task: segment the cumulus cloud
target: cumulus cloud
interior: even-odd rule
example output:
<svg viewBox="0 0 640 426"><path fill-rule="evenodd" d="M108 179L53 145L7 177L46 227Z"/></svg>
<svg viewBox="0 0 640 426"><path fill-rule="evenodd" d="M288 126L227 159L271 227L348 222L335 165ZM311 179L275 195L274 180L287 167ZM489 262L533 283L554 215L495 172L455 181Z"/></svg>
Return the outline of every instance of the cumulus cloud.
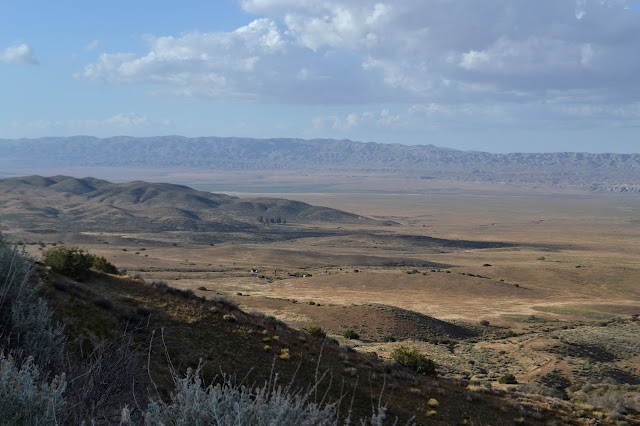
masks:
<svg viewBox="0 0 640 426"><path fill-rule="evenodd" d="M311 121L315 129L321 131L327 130L336 131L342 131L355 130L363 128L374 128L390 130L409 130L417 128L433 127L456 116L470 112L471 108L467 107L451 107L434 103L430 104L417 104L400 111L392 111L386 107L379 110L367 110L360 112L353 112L340 116L333 115L316 117Z"/></svg>
<svg viewBox="0 0 640 426"><path fill-rule="evenodd" d="M76 78L99 81L110 84L138 84L151 83L171 88L174 93L197 97L224 97L235 96L251 98L262 84L262 79L255 78L258 73L270 74L270 69L265 66L283 54L285 43L275 24L267 19L259 19L230 33L190 33L180 37L167 36L161 37L147 36L149 51L144 57L129 53L107 53L100 55L99 60L86 66L83 72L76 74Z"/></svg>
<svg viewBox="0 0 640 426"><path fill-rule="evenodd" d="M460 0L453 1L433 0L329 0L321 2L293 0L240 0L241 7L247 12L262 17L232 32L198 33L147 38L148 51L143 55L121 52L103 54L75 77L111 84L153 84L166 91L186 96L222 99L242 99L261 102L334 104L369 104L385 102L459 104L494 102L524 102L577 103L595 101L622 104L635 101L640 94L637 76L640 72L640 57L636 53L640 40L640 13L630 9L631 0L538 0L532 3L515 0Z"/></svg>
<svg viewBox="0 0 640 426"><path fill-rule="evenodd" d="M134 113L120 113L104 119L71 120L66 122L62 122L61 125L69 129L79 131L88 130L92 132L106 132L110 134L126 131L133 131L138 129L151 127L152 123L148 117Z"/></svg>
<svg viewBox="0 0 640 426"><path fill-rule="evenodd" d="M97 124L109 126L129 128L134 127L145 127L151 124L149 120L146 116L141 116L135 113L121 113L111 117Z"/></svg>
<svg viewBox="0 0 640 426"><path fill-rule="evenodd" d="M21 64L30 65L38 65L39 63L35 56L31 47L26 44L20 43L9 47L0 52L0 62Z"/></svg>
<svg viewBox="0 0 640 426"><path fill-rule="evenodd" d="M99 45L99 40L93 40L93 41L89 43L85 46L85 50L90 51L92 51L96 49Z"/></svg>

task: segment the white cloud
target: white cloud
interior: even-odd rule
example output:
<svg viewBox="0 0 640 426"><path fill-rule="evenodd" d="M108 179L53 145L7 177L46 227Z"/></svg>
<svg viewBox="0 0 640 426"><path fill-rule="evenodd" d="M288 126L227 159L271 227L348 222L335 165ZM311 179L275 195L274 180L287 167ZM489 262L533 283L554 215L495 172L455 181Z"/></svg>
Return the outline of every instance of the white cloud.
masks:
<svg viewBox="0 0 640 426"><path fill-rule="evenodd" d="M262 82L255 79L256 72L269 74L270 67L265 67L277 56L282 53L285 43L274 22L267 19L259 19L230 33L190 33L178 38L170 36L146 38L151 50L146 55L140 56L130 53L101 54L97 62L88 64L82 72L75 75L76 78L98 81L109 84L141 84L150 83L171 88L171 92L194 97L231 97L235 96L251 98Z"/></svg>
<svg viewBox="0 0 640 426"><path fill-rule="evenodd" d="M468 70L480 68L484 66L490 62L490 55L486 52L482 52L471 50L470 52L462 54L462 58L460 62L460 66Z"/></svg>
<svg viewBox="0 0 640 426"><path fill-rule="evenodd" d="M575 120L588 120L593 123L600 123L607 122L612 123L616 126L631 126L640 127L640 102L636 102L628 105L587 105L583 104L575 105L567 105L559 108L559 112Z"/></svg>
<svg viewBox="0 0 640 426"><path fill-rule="evenodd" d="M475 0L350 0L305 1L297 0L240 0L243 10L263 17L233 32L191 33L180 36L149 37L146 54L118 53L104 54L75 76L110 84L151 84L157 86L156 92L166 91L185 96L281 103L368 104L387 102L455 104L521 102L580 103L597 99L609 103L634 102L640 95L637 76L640 72L640 56L635 53L640 41L640 14L630 9L627 0L486 0L480 4Z"/></svg>
<svg viewBox="0 0 640 426"><path fill-rule="evenodd" d="M30 65L38 65L39 63L35 56L31 47L26 44L20 43L9 47L0 52L0 62L11 63L23 64Z"/></svg>
<svg viewBox="0 0 640 426"><path fill-rule="evenodd" d="M75 130L90 130L96 132L110 131L112 135L115 132L128 131L137 129L150 127L152 124L148 118L135 113L120 113L113 116L103 119L71 120L63 123L63 126Z"/></svg>
<svg viewBox="0 0 640 426"><path fill-rule="evenodd" d="M581 57L580 64L586 67L591 63L595 53L590 43L586 43L582 45L581 52Z"/></svg>
<svg viewBox="0 0 640 426"><path fill-rule="evenodd" d="M313 127L317 130L347 131L376 128L381 129L406 129L424 124L426 119L432 119L439 113L446 114L442 107L433 104L428 106L420 105L413 105L404 111L398 112L393 112L386 108L376 111L372 111L368 110L360 112L354 112L348 113L343 116L323 116L315 117L312 121Z"/></svg>
<svg viewBox="0 0 640 426"><path fill-rule="evenodd" d="M405 108L354 111L338 115L316 116L311 122L313 129L317 132L339 138L349 137L354 134L366 134L370 135L383 134L417 134L439 130L472 132L476 129L510 129L520 131L536 130L550 126L561 129L583 130L596 127L640 127L640 102L625 104L603 104L563 103L550 105L543 103L528 103L520 104L495 102L488 104L467 103L454 105L433 103L427 104L415 104Z"/></svg>
<svg viewBox="0 0 640 426"><path fill-rule="evenodd" d="M93 51L94 50L99 46L99 40L94 40L85 46L85 50L89 51Z"/></svg>
<svg viewBox="0 0 640 426"><path fill-rule="evenodd" d="M112 135L120 132L131 131L148 128L152 126L167 127L171 122L165 119L155 122L144 116L134 113L120 113L104 119L63 120L41 120L26 122L13 121L10 125L14 128L37 130L57 130L70 131L74 133L81 132L99 133L103 134Z"/></svg>
<svg viewBox="0 0 640 426"><path fill-rule="evenodd" d="M99 124L110 126L129 128L134 127L145 127L151 124L149 120L146 116L141 116L137 114L133 113L121 113L104 120L104 122Z"/></svg>

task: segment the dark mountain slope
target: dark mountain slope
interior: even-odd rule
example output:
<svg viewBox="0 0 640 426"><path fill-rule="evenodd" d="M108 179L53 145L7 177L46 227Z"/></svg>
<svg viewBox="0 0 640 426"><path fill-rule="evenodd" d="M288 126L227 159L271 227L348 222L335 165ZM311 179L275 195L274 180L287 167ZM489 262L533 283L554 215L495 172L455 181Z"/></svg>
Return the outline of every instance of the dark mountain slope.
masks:
<svg viewBox="0 0 640 426"><path fill-rule="evenodd" d="M270 198L245 199L195 190L185 186L161 183L134 182L117 184L90 178L79 179L65 176L46 177L31 176L18 178L0 179L0 212L4 223L19 227L70 229L78 231L186 231L247 232L260 233L267 222L307 224L314 222L330 222L360 224L391 225L389 221L380 221L333 209L313 206L302 202ZM283 226L281 232L286 232Z"/></svg>

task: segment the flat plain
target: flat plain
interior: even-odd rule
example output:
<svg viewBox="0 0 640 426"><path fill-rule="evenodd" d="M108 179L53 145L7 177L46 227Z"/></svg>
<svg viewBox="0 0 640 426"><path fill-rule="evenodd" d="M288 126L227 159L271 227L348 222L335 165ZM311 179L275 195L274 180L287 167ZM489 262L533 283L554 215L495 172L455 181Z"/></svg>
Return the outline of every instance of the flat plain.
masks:
<svg viewBox="0 0 640 426"><path fill-rule="evenodd" d="M383 303L445 319L508 321L511 315L580 316L581 310L602 312L602 316L634 313L640 306L640 200L633 196L566 194L547 196L534 194L524 195L474 194L458 191L454 193L410 194L332 193L304 194L268 194L348 211L364 216L395 221L398 226L380 227L321 223L312 226L342 231L339 235L311 237L265 243L227 241L217 245L163 245L179 239L179 235L150 236L142 234L101 233L101 238L116 238L121 244L97 245L90 248L107 256L132 273L139 273L150 279L169 279L173 272L179 271L179 279L172 278L177 286L198 288L203 285L229 295L242 294L340 304ZM431 246L412 236L457 240L506 243L507 247L481 248ZM410 273L420 264L430 262L450 267L417 267L418 273ZM242 299L243 304L260 304L254 299ZM395 260L402 259L407 266L392 266ZM236 196L255 196L259 194L230 193ZM289 277L296 272L310 277ZM251 269L260 270L258 274L249 273Z"/></svg>

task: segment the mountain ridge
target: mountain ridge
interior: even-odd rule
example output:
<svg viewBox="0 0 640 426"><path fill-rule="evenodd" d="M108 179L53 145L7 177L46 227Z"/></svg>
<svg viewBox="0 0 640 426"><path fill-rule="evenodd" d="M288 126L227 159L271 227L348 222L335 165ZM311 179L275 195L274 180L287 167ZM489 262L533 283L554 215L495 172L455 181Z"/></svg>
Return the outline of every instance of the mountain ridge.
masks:
<svg viewBox="0 0 640 426"><path fill-rule="evenodd" d="M132 137L118 136L104 139L88 136L30 139L0 140L0 157L8 163L55 166L170 168L181 167L202 170L325 170L423 173L425 179L444 179L463 182L504 183L515 185L539 185L600 191L640 191L640 154L566 152L548 153L519 153L499 154L477 151L464 151L427 145L384 144L372 142L355 142L350 140L277 138L265 139L230 137L203 137L189 138L181 136Z"/></svg>

